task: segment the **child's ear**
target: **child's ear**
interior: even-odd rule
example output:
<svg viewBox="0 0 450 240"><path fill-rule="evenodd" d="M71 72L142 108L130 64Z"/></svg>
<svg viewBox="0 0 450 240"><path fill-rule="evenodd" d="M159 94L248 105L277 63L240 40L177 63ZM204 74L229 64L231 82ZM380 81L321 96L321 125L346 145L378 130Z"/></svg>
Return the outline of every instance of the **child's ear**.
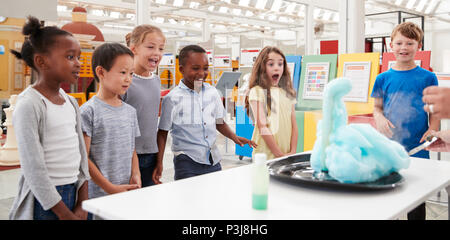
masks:
<svg viewBox="0 0 450 240"><path fill-rule="evenodd" d="M135 56L136 54L136 48L135 44L130 44L130 47L129 47L131 51L132 51Z"/></svg>
<svg viewBox="0 0 450 240"><path fill-rule="evenodd" d="M103 67L99 66L98 65L95 69L96 74L99 80L103 79L106 72L106 71Z"/></svg>
<svg viewBox="0 0 450 240"><path fill-rule="evenodd" d="M179 70L182 75L184 73L184 69L183 65L179 65Z"/></svg>
<svg viewBox="0 0 450 240"><path fill-rule="evenodd" d="M422 42L419 42L418 45L418 51L420 51L422 47Z"/></svg>
<svg viewBox="0 0 450 240"><path fill-rule="evenodd" d="M48 65L47 63L46 65L46 57L43 55L39 54L35 54L34 57L34 64L38 70L39 69L45 70L49 68Z"/></svg>

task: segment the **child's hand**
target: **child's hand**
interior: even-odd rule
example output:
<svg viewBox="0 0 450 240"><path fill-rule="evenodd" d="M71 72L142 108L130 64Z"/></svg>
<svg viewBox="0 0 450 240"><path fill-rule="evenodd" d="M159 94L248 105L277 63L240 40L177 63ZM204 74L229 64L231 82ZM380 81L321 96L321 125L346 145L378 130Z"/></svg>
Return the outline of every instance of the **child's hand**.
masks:
<svg viewBox="0 0 450 240"><path fill-rule="evenodd" d="M155 184L161 184L162 182L160 180L162 174L162 170L163 170L162 164L157 164L154 170L152 175L152 179Z"/></svg>
<svg viewBox="0 0 450 240"><path fill-rule="evenodd" d="M291 151L287 153L286 156L292 155L298 152L294 151Z"/></svg>
<svg viewBox="0 0 450 240"><path fill-rule="evenodd" d="M248 144L250 147L255 148L257 147L257 144L254 142L248 139L241 137L237 136L236 141L235 139L235 143L241 146L242 147L246 144Z"/></svg>
<svg viewBox="0 0 450 240"><path fill-rule="evenodd" d="M140 189L142 186L141 178L140 174L133 174L130 179L129 184L132 185L138 185Z"/></svg>
<svg viewBox="0 0 450 240"><path fill-rule="evenodd" d="M124 184L122 185L114 185L110 188L108 192L109 194L113 194L117 193L124 192L140 188L138 184Z"/></svg>
<svg viewBox="0 0 450 240"><path fill-rule="evenodd" d="M87 219L87 215L86 214L86 219L83 219L74 214L69 214L71 215L67 215L60 217L57 218L60 220L85 220Z"/></svg>
<svg viewBox="0 0 450 240"><path fill-rule="evenodd" d="M373 115L375 116L375 120L376 126L378 131L384 135L389 138L392 138L393 134L393 133L391 130L391 128L395 128L395 126L385 117L381 115Z"/></svg>
<svg viewBox="0 0 450 240"><path fill-rule="evenodd" d="M81 204L77 204L73 210L74 215L78 217L82 220L87 220L88 214L88 212L83 210L81 206Z"/></svg>

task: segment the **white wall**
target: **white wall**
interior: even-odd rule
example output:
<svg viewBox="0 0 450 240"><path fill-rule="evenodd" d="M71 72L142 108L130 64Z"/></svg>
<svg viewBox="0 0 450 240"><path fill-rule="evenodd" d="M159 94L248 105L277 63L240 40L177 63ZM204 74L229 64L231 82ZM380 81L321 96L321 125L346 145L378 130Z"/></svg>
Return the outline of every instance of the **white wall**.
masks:
<svg viewBox="0 0 450 240"><path fill-rule="evenodd" d="M435 73L436 72L442 72L446 70L450 69L450 66L444 66L444 62L445 56L450 50L450 23L438 21L425 25L425 50L432 50L431 57L431 65Z"/></svg>

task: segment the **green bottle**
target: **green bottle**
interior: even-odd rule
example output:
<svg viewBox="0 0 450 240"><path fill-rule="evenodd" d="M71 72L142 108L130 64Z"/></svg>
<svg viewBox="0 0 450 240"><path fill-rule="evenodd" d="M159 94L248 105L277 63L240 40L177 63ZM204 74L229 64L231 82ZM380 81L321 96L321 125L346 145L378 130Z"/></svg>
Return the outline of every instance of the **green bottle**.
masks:
<svg viewBox="0 0 450 240"><path fill-rule="evenodd" d="M255 154L252 166L252 207L257 210L263 210L267 209L268 196L269 176L268 168L266 164L266 160L267 158L266 154L262 153L257 153L259 154Z"/></svg>

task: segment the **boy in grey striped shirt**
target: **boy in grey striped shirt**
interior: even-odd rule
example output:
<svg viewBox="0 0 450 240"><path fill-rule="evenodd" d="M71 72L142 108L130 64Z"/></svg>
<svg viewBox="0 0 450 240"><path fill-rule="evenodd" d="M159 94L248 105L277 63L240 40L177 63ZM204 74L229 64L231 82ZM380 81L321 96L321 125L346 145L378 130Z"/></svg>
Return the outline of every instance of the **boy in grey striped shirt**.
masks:
<svg viewBox="0 0 450 240"><path fill-rule="evenodd" d="M125 93L132 81L131 77L133 72L133 53L126 47L117 43L105 43L97 48L93 53L92 64L95 79L100 83L98 94L81 106L82 127L89 159L89 170L92 179L89 184L89 198L94 198L110 194L132 190L141 187L141 181L137 155L135 149L135 138L140 136L137 117L135 109L121 100L120 95Z"/></svg>

